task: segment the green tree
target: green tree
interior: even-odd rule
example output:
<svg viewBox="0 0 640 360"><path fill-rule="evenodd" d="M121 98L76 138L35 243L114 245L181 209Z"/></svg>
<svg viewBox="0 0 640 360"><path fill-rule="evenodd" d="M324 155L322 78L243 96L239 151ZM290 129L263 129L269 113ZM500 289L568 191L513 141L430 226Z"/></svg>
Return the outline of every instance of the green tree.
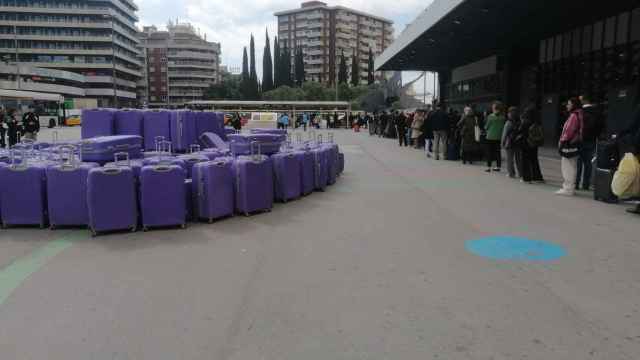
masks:
<svg viewBox="0 0 640 360"><path fill-rule="evenodd" d="M353 56L352 54L351 75L351 83L354 87L359 85L360 79L359 63L356 50L354 48Z"/></svg>
<svg viewBox="0 0 640 360"><path fill-rule="evenodd" d="M344 51L342 51L340 61L338 76L338 82L339 84L343 84L347 83L347 67L345 58L344 53Z"/></svg>
<svg viewBox="0 0 640 360"><path fill-rule="evenodd" d="M300 101L304 100L305 96L304 91L300 88L295 88L284 85L278 88L264 93L262 97L266 100L275 101Z"/></svg>
<svg viewBox="0 0 640 360"><path fill-rule="evenodd" d="M281 55L282 69L282 81L281 85L285 85L291 87L293 86L293 79L291 70L291 53L286 43L285 42L285 46Z"/></svg>
<svg viewBox="0 0 640 360"><path fill-rule="evenodd" d="M307 81L302 84L302 89L304 93L304 100L309 101L330 101L334 99L334 89L325 87L322 83L311 81Z"/></svg>
<svg viewBox="0 0 640 360"><path fill-rule="evenodd" d="M241 76L231 74L225 71L222 75L222 81L219 83L210 86L205 92L205 100L243 100L243 95L241 89Z"/></svg>
<svg viewBox="0 0 640 360"><path fill-rule="evenodd" d="M372 50L373 49L369 48L368 60L367 77L367 81L369 85L373 84L375 82L374 71L374 60Z"/></svg>
<svg viewBox="0 0 640 360"><path fill-rule="evenodd" d="M275 36L274 41L273 64L273 89L277 88L281 85L280 74L280 54L279 41L277 36Z"/></svg>
<svg viewBox="0 0 640 360"><path fill-rule="evenodd" d="M273 72L270 42L268 32L266 29L265 34L265 45L263 53L263 72L262 87L262 91L268 91L273 89Z"/></svg>
<svg viewBox="0 0 640 360"><path fill-rule="evenodd" d="M257 100L259 97L258 86L258 82L256 70L255 44L253 35L251 35L250 42L250 61L249 84L249 92L250 100Z"/></svg>
<svg viewBox="0 0 640 360"><path fill-rule="evenodd" d="M240 89L243 99L249 99L250 95L249 84L250 82L249 77L249 70L247 50L245 46L243 49L242 72L241 76Z"/></svg>

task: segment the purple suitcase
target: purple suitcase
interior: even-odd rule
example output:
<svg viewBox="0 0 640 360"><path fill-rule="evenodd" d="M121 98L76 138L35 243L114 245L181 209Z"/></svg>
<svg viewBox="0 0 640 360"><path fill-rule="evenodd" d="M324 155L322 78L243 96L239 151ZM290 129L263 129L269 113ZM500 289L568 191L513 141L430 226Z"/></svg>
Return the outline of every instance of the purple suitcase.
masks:
<svg viewBox="0 0 640 360"><path fill-rule="evenodd" d="M215 219L234 215L234 203L235 198L234 189L234 162L232 158L220 158L213 161L199 163L194 166L193 175L194 204L195 208L196 218L206 220L211 223Z"/></svg>
<svg viewBox="0 0 640 360"><path fill-rule="evenodd" d="M311 148L310 152L312 153L314 160L314 188L323 192L328 184L328 163L327 159L331 150L321 146Z"/></svg>
<svg viewBox="0 0 640 360"><path fill-rule="evenodd" d="M184 185L185 193L185 212L187 220L195 220L194 213L195 215L193 199L194 201L194 196L192 183L192 179L185 179Z"/></svg>
<svg viewBox="0 0 640 360"><path fill-rule="evenodd" d="M226 126L223 131L224 131L224 135L223 139L226 141L228 141L228 135L234 134L238 134L239 132L239 131L232 127Z"/></svg>
<svg viewBox="0 0 640 360"><path fill-rule="evenodd" d="M134 159L142 157L142 139L140 136L130 135L119 135L115 136L106 136L87 139L82 142L80 150L82 161L95 162L103 164L109 162L114 161L114 154L117 153L124 152L128 153L129 158Z"/></svg>
<svg viewBox="0 0 640 360"><path fill-rule="evenodd" d="M198 143L196 128L196 113L191 111L181 110L171 112L170 124L171 132L172 149L177 152L184 152L189 149L190 145Z"/></svg>
<svg viewBox="0 0 640 360"><path fill-rule="evenodd" d="M255 128L250 130L251 133L258 134L266 134L285 135L286 137L287 131L288 130L282 129L261 128L260 128Z"/></svg>
<svg viewBox="0 0 640 360"><path fill-rule="evenodd" d="M145 231L149 228L154 227L177 226L186 227L186 218L185 189L184 185L185 179L185 172L180 166L159 164L161 165L145 166L141 169L140 180L140 205L143 231Z"/></svg>
<svg viewBox="0 0 640 360"><path fill-rule="evenodd" d="M338 173L338 155L339 153L337 145L332 143L326 143L321 146L328 150L327 159L327 167L328 171L327 180L328 185L332 185L335 184Z"/></svg>
<svg viewBox="0 0 640 360"><path fill-rule="evenodd" d="M227 151L229 150L229 144L222 139L221 137L214 133L209 132L205 133L199 136L200 144L205 148L216 148L220 150Z"/></svg>
<svg viewBox="0 0 640 360"><path fill-rule="evenodd" d="M309 148L298 150L302 153L301 160L301 191L303 195L307 195L313 192L315 185L315 159L314 155Z"/></svg>
<svg viewBox="0 0 640 360"><path fill-rule="evenodd" d="M89 214L89 226L94 236L99 232L122 230L128 230L135 231L137 223L137 204L134 175L132 169L128 166L119 164L117 165L99 168L94 168L89 171L87 187L87 199Z"/></svg>
<svg viewBox="0 0 640 360"><path fill-rule="evenodd" d="M66 146L62 148L63 153L65 150L71 154L62 159L68 158L68 160L63 160L58 164L47 167L46 171L47 185L47 200L50 229L54 229L58 226L86 226L89 222L87 204L87 180L89 171L93 168L99 167L97 163L81 163L76 161L73 156L74 146Z"/></svg>
<svg viewBox="0 0 640 360"><path fill-rule="evenodd" d="M273 167L271 159L264 155L260 155L260 149L258 153L250 156L241 156L236 159L235 164L235 183L236 187L235 191L236 207L237 211L246 215L259 211L270 211L273 206L274 195L273 176ZM254 146L261 147L255 143Z"/></svg>
<svg viewBox="0 0 640 360"><path fill-rule="evenodd" d="M229 146L231 152L235 155L247 155L251 153L251 144L255 142L260 145L262 154L270 155L279 152L281 146L286 138L281 135L269 134L236 134L234 135L229 135L228 137L230 141Z"/></svg>
<svg viewBox="0 0 640 360"><path fill-rule="evenodd" d="M150 151L156 150L156 139L160 137L167 141L171 141L171 131L170 122L171 112L164 110L151 110L143 112L143 117L144 149Z"/></svg>
<svg viewBox="0 0 640 360"><path fill-rule="evenodd" d="M83 109L81 117L82 121L81 128L81 138L86 139L101 136L109 136L114 135L114 111L110 109Z"/></svg>
<svg viewBox="0 0 640 360"><path fill-rule="evenodd" d="M194 165L201 162L206 162L210 160L207 156L197 153L189 153L191 154L186 154L178 156L177 158L183 160L186 166L187 179L188 178L192 178L192 170Z"/></svg>
<svg viewBox="0 0 640 360"><path fill-rule="evenodd" d="M224 127L223 121L224 123L223 113L215 112L195 112L196 124L196 131L198 138L202 133L209 132L214 133L218 135L224 139L226 135L223 129Z"/></svg>
<svg viewBox="0 0 640 360"><path fill-rule="evenodd" d="M2 226L5 227L9 225L37 225L44 229L47 222L46 169L47 164L38 161L27 160L19 163L15 161L8 165L0 166L0 212L2 215Z"/></svg>
<svg viewBox="0 0 640 360"><path fill-rule="evenodd" d="M138 110L132 109L127 109L123 110L119 110L115 112L114 123L114 135L131 135L144 136L143 125L143 112Z"/></svg>
<svg viewBox="0 0 640 360"><path fill-rule="evenodd" d="M339 152L338 157L338 175L341 175L344 171L345 158L343 153Z"/></svg>
<svg viewBox="0 0 640 360"><path fill-rule="evenodd" d="M274 175L275 195L276 200L285 202L289 200L299 198L302 192L301 186L302 184L302 164L304 153L297 151L290 151L288 152L278 153L271 156L273 164Z"/></svg>

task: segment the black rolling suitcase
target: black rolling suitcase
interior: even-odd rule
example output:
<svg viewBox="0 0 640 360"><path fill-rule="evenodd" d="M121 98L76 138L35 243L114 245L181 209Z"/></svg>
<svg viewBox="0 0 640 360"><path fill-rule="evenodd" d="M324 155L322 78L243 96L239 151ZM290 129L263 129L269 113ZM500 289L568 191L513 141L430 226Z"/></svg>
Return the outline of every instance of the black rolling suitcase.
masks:
<svg viewBox="0 0 640 360"><path fill-rule="evenodd" d="M607 140L605 141L598 141L596 148L596 167L600 169L616 169L620 160L619 143L615 140Z"/></svg>
<svg viewBox="0 0 640 360"><path fill-rule="evenodd" d="M618 198L612 193L611 186L615 170L610 169L606 169L596 168L595 172L594 185L594 199L598 201L609 203L618 203Z"/></svg>

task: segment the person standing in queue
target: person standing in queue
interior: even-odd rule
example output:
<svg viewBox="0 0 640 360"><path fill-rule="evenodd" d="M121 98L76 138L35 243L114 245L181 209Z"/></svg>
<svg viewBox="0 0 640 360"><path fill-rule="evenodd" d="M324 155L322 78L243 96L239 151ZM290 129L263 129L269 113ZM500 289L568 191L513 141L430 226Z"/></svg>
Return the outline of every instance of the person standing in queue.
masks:
<svg viewBox="0 0 640 360"><path fill-rule="evenodd" d="M592 173L592 159L595 153L597 139L601 137L605 129L605 124L604 117L601 110L597 106L593 104L588 96L585 95L581 97L583 116L583 135L582 144L578 158L577 167L576 187L586 191L590 190Z"/></svg>
<svg viewBox="0 0 640 360"><path fill-rule="evenodd" d="M0 148L5 148L6 146L5 136L7 129L7 125L5 121L5 112L4 108L0 107Z"/></svg>
<svg viewBox="0 0 640 360"><path fill-rule="evenodd" d="M408 146L408 144L406 138L406 118L404 114L404 112L396 112L394 120L395 120L395 125L397 133L399 144L400 147L404 146Z"/></svg>
<svg viewBox="0 0 640 360"><path fill-rule="evenodd" d="M430 116L429 123L434 135L434 146L433 151L435 160L446 159L448 134L450 125L449 121L450 117L448 113L445 112L441 103L437 104L437 110Z"/></svg>
<svg viewBox="0 0 640 360"><path fill-rule="evenodd" d="M562 133L558 145L562 156L561 163L561 170L564 181L561 189L556 192L556 195L569 196L574 196L576 187L577 167L578 157L579 153L573 150L580 149L582 140L584 127L583 118L583 111L580 101L576 98L571 98L567 103L566 108L569 116L563 127Z"/></svg>
<svg viewBox="0 0 640 360"><path fill-rule="evenodd" d="M501 145L506 154L507 176L511 178L517 178L519 171L517 173L515 168L520 169L520 165L519 152L516 147L514 139L520 124L518 108L516 107L510 107L507 112L507 117L502 134Z"/></svg>
<svg viewBox="0 0 640 360"><path fill-rule="evenodd" d="M500 172L502 159L501 152L501 141L505 123L504 106L502 102L496 100L492 107L492 113L487 117L485 126L486 136L487 168L484 172L492 172L490 171ZM492 168L493 161L496 161L496 167Z"/></svg>

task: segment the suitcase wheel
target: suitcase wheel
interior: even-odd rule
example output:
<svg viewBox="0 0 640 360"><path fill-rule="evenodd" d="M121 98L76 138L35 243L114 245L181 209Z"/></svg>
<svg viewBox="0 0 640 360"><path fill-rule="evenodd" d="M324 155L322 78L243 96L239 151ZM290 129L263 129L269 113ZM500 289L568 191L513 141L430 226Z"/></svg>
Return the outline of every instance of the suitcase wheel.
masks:
<svg viewBox="0 0 640 360"><path fill-rule="evenodd" d="M96 231L94 229L90 229L91 233L92 238L93 237L96 237L98 235Z"/></svg>
<svg viewBox="0 0 640 360"><path fill-rule="evenodd" d="M51 230L55 230L56 228L54 224L50 224L49 229Z"/></svg>
<svg viewBox="0 0 640 360"><path fill-rule="evenodd" d="M244 214L247 218L248 217L250 216L249 212L244 212Z"/></svg>
<svg viewBox="0 0 640 360"><path fill-rule="evenodd" d="M187 226L186 223L184 223L180 225L181 229L186 229Z"/></svg>
<svg viewBox="0 0 640 360"><path fill-rule="evenodd" d="M143 232L147 232L148 230L148 228L147 227L143 227L142 230ZM132 228L132 233L134 231Z"/></svg>
<svg viewBox="0 0 640 360"><path fill-rule="evenodd" d="M130 230L132 232L136 232L137 228L135 225L131 227Z"/></svg>
<svg viewBox="0 0 640 360"><path fill-rule="evenodd" d="M208 221L208 224L212 224L213 223L213 219L211 218L210 218L206 221Z"/></svg>
<svg viewBox="0 0 640 360"><path fill-rule="evenodd" d="M1 228L5 229L7 228L7 224L4 222L3 221L0 225Z"/></svg>

